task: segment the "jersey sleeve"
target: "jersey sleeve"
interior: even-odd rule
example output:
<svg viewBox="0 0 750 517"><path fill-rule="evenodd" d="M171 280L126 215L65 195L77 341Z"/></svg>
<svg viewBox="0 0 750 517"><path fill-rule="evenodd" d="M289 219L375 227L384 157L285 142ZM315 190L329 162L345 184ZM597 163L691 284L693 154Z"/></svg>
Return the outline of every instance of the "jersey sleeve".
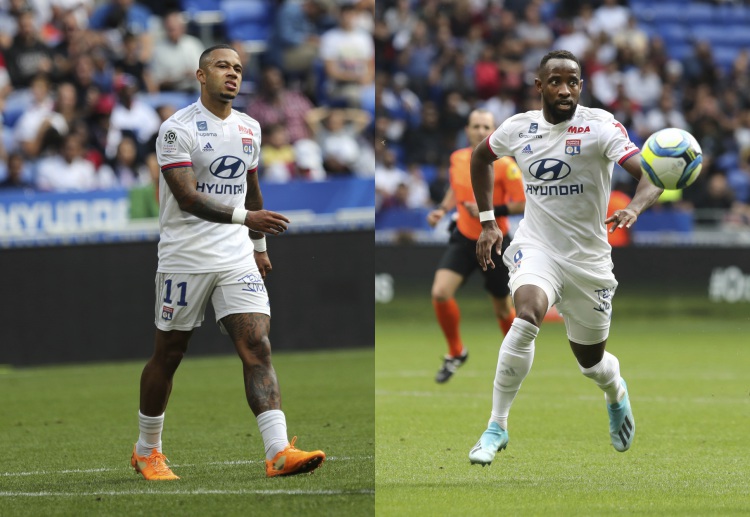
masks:
<svg viewBox="0 0 750 517"><path fill-rule="evenodd" d="M248 174L256 173L258 169L260 161L261 147L261 129L259 125L255 127L257 127L257 131L255 131L252 138L254 143L254 150L251 161L248 167Z"/></svg>
<svg viewBox="0 0 750 517"><path fill-rule="evenodd" d="M601 136L604 154L609 160L614 161L621 165L629 158L640 151L638 147L630 140L628 133L623 124L614 119L603 123L603 129Z"/></svg>
<svg viewBox="0 0 750 517"><path fill-rule="evenodd" d="M508 121L506 120L493 132L487 140L488 147L495 157L508 156L513 155L509 147L509 132Z"/></svg>
<svg viewBox="0 0 750 517"><path fill-rule="evenodd" d="M193 135L188 132L182 125L175 123L171 120L167 120L161 125L156 142L156 147L157 161L162 172L169 169L180 167L192 167L191 150L193 146Z"/></svg>

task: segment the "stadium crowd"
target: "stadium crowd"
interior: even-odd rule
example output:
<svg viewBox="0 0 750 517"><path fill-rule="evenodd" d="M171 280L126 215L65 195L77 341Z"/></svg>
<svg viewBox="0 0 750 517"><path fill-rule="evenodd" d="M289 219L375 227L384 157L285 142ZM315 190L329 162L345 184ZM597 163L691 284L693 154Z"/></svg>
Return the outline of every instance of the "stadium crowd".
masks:
<svg viewBox="0 0 750 517"><path fill-rule="evenodd" d="M263 7L272 20L267 39L259 49L246 45L244 38L231 37L226 29L231 16L206 28L184 0L0 0L0 195L13 189L60 192L80 192L117 188L130 189L133 216L157 216L156 192L159 170L155 155L155 139L161 122L199 97L199 84L194 75L201 51L217 42L230 42L240 51L244 66L243 86L233 107L258 119L263 130L262 160L259 171L262 182L314 181L343 176L374 176L374 0L248 0L246 7Z"/></svg>
<svg viewBox="0 0 750 517"><path fill-rule="evenodd" d="M703 171L697 183L682 191L668 193L654 210L692 211L697 222L742 228L750 224L750 41L733 39L731 47L716 45L729 24L741 31L750 21L750 7L740 2L678 2L664 21L657 15L658 3L636 0L546 1L536 0L379 0L376 7L374 32L376 51L376 207L381 214L394 207L423 209L439 203L446 188L449 153L467 145L463 129L468 113L479 106L493 112L497 124L518 112L540 108L540 98L533 85L540 58L551 49L567 49L581 59L584 86L580 102L584 106L607 109L626 126L633 141L640 146L651 133L669 126L688 130L698 139L704 154ZM632 196L636 184L625 171L616 166L613 187ZM705 31L690 30L699 23Z"/></svg>

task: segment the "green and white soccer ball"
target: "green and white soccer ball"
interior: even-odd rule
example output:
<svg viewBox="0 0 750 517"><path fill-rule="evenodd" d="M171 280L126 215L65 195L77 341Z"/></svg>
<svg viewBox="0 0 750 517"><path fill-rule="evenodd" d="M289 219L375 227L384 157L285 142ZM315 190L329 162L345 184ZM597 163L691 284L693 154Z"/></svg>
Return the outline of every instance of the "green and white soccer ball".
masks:
<svg viewBox="0 0 750 517"><path fill-rule="evenodd" d="M641 169L657 187L672 190L685 188L693 183L699 175L702 167L702 151L696 139L688 132L678 128L667 128L656 132L647 139L641 151Z"/></svg>

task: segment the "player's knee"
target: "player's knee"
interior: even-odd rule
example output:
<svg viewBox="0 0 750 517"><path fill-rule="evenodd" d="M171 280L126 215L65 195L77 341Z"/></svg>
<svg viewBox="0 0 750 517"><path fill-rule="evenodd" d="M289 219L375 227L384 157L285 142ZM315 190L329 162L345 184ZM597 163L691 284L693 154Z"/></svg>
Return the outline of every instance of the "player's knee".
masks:
<svg viewBox="0 0 750 517"><path fill-rule="evenodd" d="M438 284L432 285L431 295L433 300L440 303L446 302L452 298L454 293L449 289L444 286Z"/></svg>
<svg viewBox="0 0 750 517"><path fill-rule="evenodd" d="M271 345L270 340L266 334L262 336L254 337L250 338L244 346L249 353L253 361L266 364L270 363L271 359Z"/></svg>
<svg viewBox="0 0 750 517"><path fill-rule="evenodd" d="M536 311L530 310L523 308L516 308L516 317L524 320L528 322L537 327L540 327L544 315L539 315Z"/></svg>

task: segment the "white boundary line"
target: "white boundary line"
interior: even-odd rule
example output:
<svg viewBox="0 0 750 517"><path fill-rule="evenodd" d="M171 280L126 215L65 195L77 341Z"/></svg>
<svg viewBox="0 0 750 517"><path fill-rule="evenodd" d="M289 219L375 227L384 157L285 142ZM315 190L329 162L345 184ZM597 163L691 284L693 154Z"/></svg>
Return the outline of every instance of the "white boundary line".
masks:
<svg viewBox="0 0 750 517"><path fill-rule="evenodd" d="M216 490L197 489L181 491L177 490L169 491L137 491L103 491L75 493L71 492L0 492L0 497L86 497L93 496L168 495L287 495L325 496L330 495L371 495L375 493L375 489L345 490Z"/></svg>
<svg viewBox="0 0 750 517"><path fill-rule="evenodd" d="M13 477L62 474L93 473L118 471L132 468L131 467L118 467L114 468L108 467L103 468L81 469L73 469L42 471L16 472L4 472L0 473L0 477ZM233 461L215 462L211 462L203 464L169 464L173 468L185 468L196 467L204 465L220 465L224 466L239 465L246 465L264 463L264 460L231 460ZM369 460L374 459L374 455L369 456L355 457L330 457L326 458L325 462L334 461ZM0 495L5 494L0 491Z"/></svg>

